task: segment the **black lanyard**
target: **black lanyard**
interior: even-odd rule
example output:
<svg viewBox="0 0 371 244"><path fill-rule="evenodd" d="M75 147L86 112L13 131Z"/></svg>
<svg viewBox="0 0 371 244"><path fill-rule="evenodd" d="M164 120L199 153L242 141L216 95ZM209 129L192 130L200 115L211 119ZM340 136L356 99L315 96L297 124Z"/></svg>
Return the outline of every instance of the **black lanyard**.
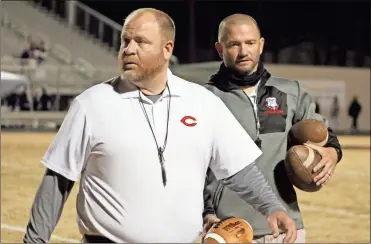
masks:
<svg viewBox="0 0 371 244"><path fill-rule="evenodd" d="M159 160L161 167L161 171L162 175L163 185L166 186L167 181L165 168L164 165L165 160L164 155L163 156L167 143L168 133L169 121L170 109L171 99L171 95L170 90L168 84L166 84L166 88L168 89L169 95L167 110L167 117L166 132L163 146L161 148L158 144L154 131L152 127L148 116L143 104L143 100L140 93L140 91L138 88L139 94L139 102L146 118L156 144Z"/></svg>

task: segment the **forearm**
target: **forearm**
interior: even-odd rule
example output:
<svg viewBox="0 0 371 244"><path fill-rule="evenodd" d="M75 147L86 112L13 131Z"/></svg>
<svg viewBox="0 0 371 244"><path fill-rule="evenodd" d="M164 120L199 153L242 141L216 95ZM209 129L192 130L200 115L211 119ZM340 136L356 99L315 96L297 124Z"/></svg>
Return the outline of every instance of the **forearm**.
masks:
<svg viewBox="0 0 371 244"><path fill-rule="evenodd" d="M299 82L297 82L298 86L298 91L297 108L294 115L293 120L293 124L305 119L314 119L322 121L327 125L328 125L328 120L323 116L315 112L315 103L314 103L312 98L301 86ZM330 147L334 148L337 154L338 162L342 159L342 152L340 144L337 137L330 127L328 127L329 134L328 137L328 141L325 147Z"/></svg>
<svg viewBox="0 0 371 244"><path fill-rule="evenodd" d="M47 243L61 215L65 201L67 200L68 196L72 189L74 182L67 179L50 170L47 170L45 175L35 197L30 214L30 218L24 238L24 243Z"/></svg>
<svg viewBox="0 0 371 244"><path fill-rule="evenodd" d="M255 164L250 164L242 170L230 177L226 179L222 180L222 184L234 191L244 200L254 208L263 214L267 216L276 211L280 210L285 211L285 209L274 193L266 180L263 175L260 171Z"/></svg>
<svg viewBox="0 0 371 244"><path fill-rule="evenodd" d="M342 151L341 146L337 137L334 132L333 132L331 128L328 128L328 141L325 147L330 147L334 148L337 154L338 162L342 159Z"/></svg>

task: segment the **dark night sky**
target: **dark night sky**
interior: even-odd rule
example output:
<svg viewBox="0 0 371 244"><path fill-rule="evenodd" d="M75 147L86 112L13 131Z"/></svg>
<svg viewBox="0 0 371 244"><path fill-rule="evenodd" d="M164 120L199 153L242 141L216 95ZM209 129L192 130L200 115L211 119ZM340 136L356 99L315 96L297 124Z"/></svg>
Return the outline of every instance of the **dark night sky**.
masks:
<svg viewBox="0 0 371 244"><path fill-rule="evenodd" d="M295 44L304 39L314 40L337 45L344 48L351 48L363 53L370 55L370 12L371 6L368 1L358 2L354 1L350 2L341 1L337 2L312 3L278 2L230 1L226 2L218 1L196 1L195 7L196 21L196 47L201 48L211 48L216 39L218 24L223 18L233 13L245 13L253 16L258 22L267 43L266 48L271 49L279 48L282 38L288 38L291 44ZM174 54L178 56L180 60L186 61L188 56L189 12L188 1L136 1L80 1L121 24L128 13L140 7L153 7L165 11L174 19L177 29L176 43Z"/></svg>

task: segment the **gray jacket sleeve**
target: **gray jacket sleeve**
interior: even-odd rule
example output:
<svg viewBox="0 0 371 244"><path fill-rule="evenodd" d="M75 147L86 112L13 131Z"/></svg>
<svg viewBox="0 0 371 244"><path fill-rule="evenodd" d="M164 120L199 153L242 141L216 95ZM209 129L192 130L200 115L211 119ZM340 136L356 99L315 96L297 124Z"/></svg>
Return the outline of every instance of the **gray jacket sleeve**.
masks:
<svg viewBox="0 0 371 244"><path fill-rule="evenodd" d="M268 216L272 213L279 210L286 211L283 205L278 199L274 193L266 180L263 175L254 163L247 166L243 169L234 175L228 178L222 180L221 183L230 189L236 192L238 195L255 209L260 212L264 215Z"/></svg>
<svg viewBox="0 0 371 244"><path fill-rule="evenodd" d="M54 229L57 224L62 213L63 207L72 189L74 182L48 169L47 169L38 190L31 209L29 222L27 226L23 242L26 243L47 243L49 240Z"/></svg>
<svg viewBox="0 0 371 244"><path fill-rule="evenodd" d="M213 214L215 215L215 213L213 205L212 197L210 189L207 187L209 183L210 185L209 178L210 168L208 168L208 171L206 177L204 189L203 193L204 199L204 205L203 218L207 217L206 216L206 215Z"/></svg>

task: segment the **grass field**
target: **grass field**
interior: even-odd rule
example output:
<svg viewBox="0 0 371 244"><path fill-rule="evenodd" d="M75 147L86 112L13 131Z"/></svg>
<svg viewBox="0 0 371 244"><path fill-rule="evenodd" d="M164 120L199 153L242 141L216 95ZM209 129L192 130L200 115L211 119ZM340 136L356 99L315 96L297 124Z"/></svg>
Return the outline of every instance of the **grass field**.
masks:
<svg viewBox="0 0 371 244"><path fill-rule="evenodd" d="M370 243L370 137L339 137L343 146L365 146L369 149L358 150L354 149L345 149L343 158L329 184L319 192L313 193L306 193L298 191L299 199L307 232L307 241L311 243L317 242L326 243ZM21 132L17 133L3 132L1 138L1 243L14 243L23 241L24 229L27 224L31 205L38 186L45 170L39 162L55 133L31 133ZM79 242L81 237L77 229L75 204L78 185L75 186L67 202L61 218L50 242Z"/></svg>

